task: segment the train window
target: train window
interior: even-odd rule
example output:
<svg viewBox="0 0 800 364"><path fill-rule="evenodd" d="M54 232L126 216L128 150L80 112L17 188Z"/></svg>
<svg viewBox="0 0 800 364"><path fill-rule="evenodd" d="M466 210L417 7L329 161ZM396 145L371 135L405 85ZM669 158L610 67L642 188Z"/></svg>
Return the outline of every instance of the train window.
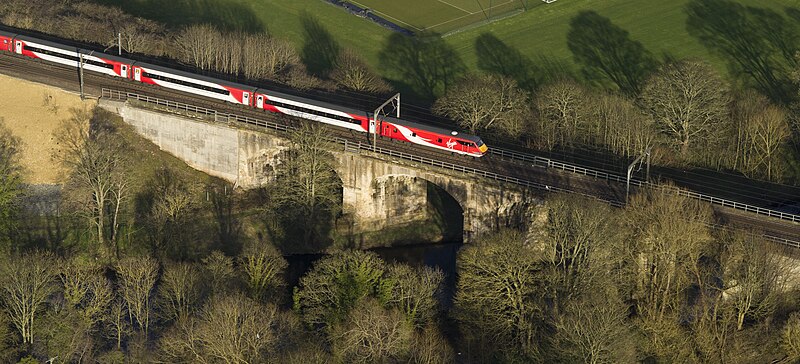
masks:
<svg viewBox="0 0 800 364"><path fill-rule="evenodd" d="M230 95L229 91L225 89L220 89L208 86L196 84L191 82L185 81L164 76L155 74L148 73L143 71L142 74L143 77L147 77L153 79L164 81L172 83L186 86L198 89L208 91L225 95Z"/></svg>
<svg viewBox="0 0 800 364"><path fill-rule="evenodd" d="M68 60L79 62L81 61L80 57L69 55L62 53L26 45L26 49L30 51L45 54L56 57ZM104 68L113 69L115 65L93 60L85 58L81 59L84 65L91 65Z"/></svg>
<svg viewBox="0 0 800 364"><path fill-rule="evenodd" d="M416 137L417 136L416 133L412 133L411 135L412 137Z"/></svg>
<svg viewBox="0 0 800 364"><path fill-rule="evenodd" d="M271 100L265 100L265 105L270 105L307 113L312 115L316 115L332 119L351 123L356 124L360 124L359 120L334 114L330 114L325 112L307 108L291 104L284 103Z"/></svg>
<svg viewBox="0 0 800 364"><path fill-rule="evenodd" d="M441 143L443 141L441 140L443 139L439 138L438 137L437 142Z"/></svg>
<svg viewBox="0 0 800 364"><path fill-rule="evenodd" d="M394 128L393 132L396 133L398 132L397 128Z"/></svg>

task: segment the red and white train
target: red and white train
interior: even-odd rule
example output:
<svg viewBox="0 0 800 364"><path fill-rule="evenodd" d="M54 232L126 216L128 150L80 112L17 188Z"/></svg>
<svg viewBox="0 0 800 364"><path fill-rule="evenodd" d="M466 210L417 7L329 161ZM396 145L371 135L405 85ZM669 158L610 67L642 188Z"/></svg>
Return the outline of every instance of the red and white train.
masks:
<svg viewBox="0 0 800 364"><path fill-rule="evenodd" d="M377 128L370 112L357 110L264 89L207 77L124 58L55 43L23 35L0 31L0 53L8 52L32 58L78 68L82 58L84 70L167 88L192 94L256 108L272 112L281 113L367 133L377 132L381 136L460 154L480 157L486 153L487 147L479 137L441 128L390 117L382 117Z"/></svg>

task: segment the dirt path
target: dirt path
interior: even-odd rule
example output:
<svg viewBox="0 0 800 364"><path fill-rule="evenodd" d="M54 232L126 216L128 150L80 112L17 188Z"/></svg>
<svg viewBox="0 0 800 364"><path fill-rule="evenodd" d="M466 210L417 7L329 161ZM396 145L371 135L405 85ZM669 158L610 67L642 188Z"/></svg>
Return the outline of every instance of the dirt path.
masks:
<svg viewBox="0 0 800 364"><path fill-rule="evenodd" d="M49 184L62 182L64 176L57 164L52 160L52 156L58 145L53 137L53 133L61 121L69 117L71 108L86 107L92 108L96 103L95 99L82 102L77 94L69 93L57 88L13 78L0 74L0 119L4 119L6 126L11 130L13 134L21 138L23 145L22 165L27 169L26 182L36 184Z"/></svg>

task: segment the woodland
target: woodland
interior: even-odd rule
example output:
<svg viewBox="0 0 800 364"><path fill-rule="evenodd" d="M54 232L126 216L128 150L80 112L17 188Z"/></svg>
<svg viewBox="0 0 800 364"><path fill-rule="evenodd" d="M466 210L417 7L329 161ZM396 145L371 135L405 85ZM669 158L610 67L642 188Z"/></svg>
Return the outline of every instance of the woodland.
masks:
<svg viewBox="0 0 800 364"><path fill-rule="evenodd" d="M343 248L330 242L341 215L341 188L321 127L307 123L289 135L292 147L283 152L272 183L248 192L160 158L115 117L102 109L75 109L54 136L63 147L52 160L71 172L53 199L42 202L26 183L19 163L21 142L5 128L0 129L0 361L27 363L116 363L139 362L190 363L452 363L797 362L800 358L800 305L791 252L772 245L757 232L726 224L708 205L674 194L674 187L657 187L634 194L623 209L576 196L552 195L528 210L521 224L481 236L459 248L452 287L441 269L382 260L375 252ZM571 19L567 42L580 70L532 60L507 48L489 33L478 40L480 72L468 71L441 38L420 39L391 34L379 64L395 77L382 78L356 51L339 46L312 15L303 16L306 45L300 49L276 34L217 29L205 23L174 27L128 14L118 8L77 1L8 0L0 4L0 23L90 44L112 46L121 32L124 52L180 64L197 72L248 82L271 82L300 90L341 94L345 103L380 97L402 86L431 108L430 120L445 119L490 141L504 139L534 150L599 151L621 159L650 154L655 165L706 168L787 184L798 183L798 28L795 16L721 0L692 0L686 7L688 33L729 61L730 75L721 75L703 60L654 56L609 19L589 10ZM309 269L293 279L288 258L298 251L319 254Z"/></svg>

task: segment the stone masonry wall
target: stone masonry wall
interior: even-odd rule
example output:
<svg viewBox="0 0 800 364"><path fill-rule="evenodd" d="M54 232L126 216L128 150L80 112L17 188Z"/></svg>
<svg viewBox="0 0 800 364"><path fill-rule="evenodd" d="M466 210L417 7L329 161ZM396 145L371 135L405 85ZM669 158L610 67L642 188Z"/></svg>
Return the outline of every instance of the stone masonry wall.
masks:
<svg viewBox="0 0 800 364"><path fill-rule="evenodd" d="M465 239L500 227L513 225L530 201L535 201L514 186L499 184L454 172L442 171L397 160L383 160L383 156L369 156L343 152L333 153L337 161L337 171L343 183L343 210L354 217L355 228L359 231L377 231L387 226L427 219L427 182L434 183L452 196L464 210ZM136 108L123 103L101 100L100 106L119 114L143 136L196 169L232 182L243 188L254 188L262 185L274 178L274 166L279 163L278 154L290 145L288 141L275 135L187 118L155 111Z"/></svg>

